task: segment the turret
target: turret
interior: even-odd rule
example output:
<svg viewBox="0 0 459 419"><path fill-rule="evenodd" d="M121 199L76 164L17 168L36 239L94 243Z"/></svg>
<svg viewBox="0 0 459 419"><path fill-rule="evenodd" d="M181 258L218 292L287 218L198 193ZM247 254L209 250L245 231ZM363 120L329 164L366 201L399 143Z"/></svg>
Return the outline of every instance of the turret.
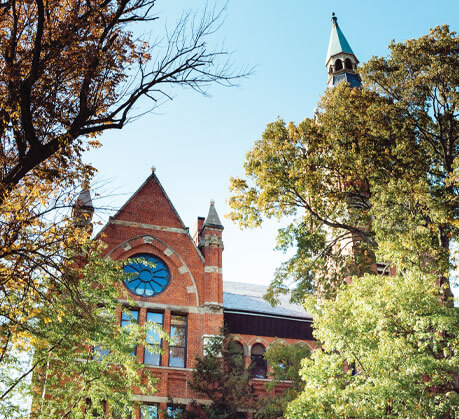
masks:
<svg viewBox="0 0 459 419"><path fill-rule="evenodd" d="M353 87L361 87L361 81L359 76L356 72L357 66L359 62L339 26L337 21L337 17L332 12L332 26L328 50L326 60L326 66L328 70L328 87L334 87L344 81L349 83Z"/></svg>
<svg viewBox="0 0 459 419"><path fill-rule="evenodd" d="M198 246L205 259L205 267L204 271L205 279L205 304L210 305L221 305L223 301L222 261L222 253L224 248L222 238L222 232L224 228L215 209L215 202L211 201L208 215L202 224L202 228L200 229Z"/></svg>
<svg viewBox="0 0 459 419"><path fill-rule="evenodd" d="M72 217L75 223L79 227L85 227L92 228L91 222L94 212L94 208L92 202L90 190L87 188L83 188L73 206L72 211Z"/></svg>

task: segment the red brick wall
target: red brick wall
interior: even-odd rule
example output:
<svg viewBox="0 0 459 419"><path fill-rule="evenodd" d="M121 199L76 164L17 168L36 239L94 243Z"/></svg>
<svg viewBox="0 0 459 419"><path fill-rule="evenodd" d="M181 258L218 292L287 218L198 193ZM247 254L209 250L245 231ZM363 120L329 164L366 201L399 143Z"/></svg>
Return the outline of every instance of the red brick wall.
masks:
<svg viewBox="0 0 459 419"><path fill-rule="evenodd" d="M191 391L188 384L196 356L202 356L202 335L218 335L223 325L222 238L222 229L204 225L201 217L194 241L173 207L155 175L153 173L103 229L98 238L107 244L105 256L115 260L125 260L138 253L147 253L158 257L164 261L169 268L171 277L168 287L160 294L152 297L137 296L121 284L120 289L120 301L126 300L128 295L131 299L139 304L139 324L145 323L147 309L164 313L164 330L169 333L171 314L186 314L188 322L186 368L169 368L169 349L166 341L162 343L161 367L152 367L155 375L159 380L156 386L157 391L143 398L143 402L159 402L162 409L166 408L168 398L189 399L199 399ZM250 362L250 349L253 344L259 342L266 347L274 342L275 338L241 335L234 337L242 343L245 349L247 366ZM265 380L254 380L254 386L259 394L266 394L264 390ZM137 362L144 362L144 347L140 344L137 348ZM299 341L283 338L283 342L294 343ZM121 308L118 313L118 322L121 318ZM311 347L315 346L313 342L308 342Z"/></svg>

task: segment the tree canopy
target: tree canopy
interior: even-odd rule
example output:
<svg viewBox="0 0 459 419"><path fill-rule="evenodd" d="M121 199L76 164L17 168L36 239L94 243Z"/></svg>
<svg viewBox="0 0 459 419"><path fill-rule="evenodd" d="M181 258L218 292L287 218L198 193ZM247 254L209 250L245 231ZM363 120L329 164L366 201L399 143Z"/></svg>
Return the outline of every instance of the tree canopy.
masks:
<svg viewBox="0 0 459 419"><path fill-rule="evenodd" d="M127 401L130 392L115 400L110 389L125 379L125 388L130 388L139 376L125 349L132 346L140 332L130 334L129 342L114 338L112 331L100 329L114 322L113 312L118 296L116 291L122 278L119 264L97 261L102 249L91 243L90 231L78 227L70 212L80 186L89 186L96 169L83 161L82 155L88 148L101 146L97 137L106 130L119 129L169 99L171 86L185 86L204 94L211 83L231 85L247 72L232 70L228 52L209 44L222 19L222 11L208 7L199 16L186 11L174 27L167 29L160 28L154 0L80 1L7 0L0 3L0 366L2 377L0 407L8 418L13 410L14 392L23 388L31 374L47 370L48 359L62 361L49 363L53 371L42 383L55 379L67 384L54 399L63 403L58 409L48 396L59 387L44 384L42 405L35 405L45 418L67 410L77 411L87 396L90 400L98 392L116 405ZM97 373L100 369L87 348L77 345L86 339L88 348L100 345L110 346L109 359L124 366L113 376L112 384ZM76 273L74 267L82 261L88 262L87 272L94 270L94 276ZM33 364L22 363L22 354L35 348ZM78 383L69 378L81 373L91 385L79 387L85 380ZM84 351L83 362L79 361L78 350ZM101 321L101 310L108 315ZM9 375L16 368L20 373Z"/></svg>
<svg viewBox="0 0 459 419"><path fill-rule="evenodd" d="M206 405L194 404L193 409L187 413L193 418L200 417L205 418L238 419L238 409L248 409L256 407L253 388L250 382L251 378L250 371L246 368L243 354L231 336L225 335L210 338L206 343L204 357L196 357L196 363L190 384L192 390L210 400L212 404Z"/></svg>
<svg viewBox="0 0 459 419"><path fill-rule="evenodd" d="M289 218L289 225L278 232L278 249L295 248L295 254L278 269L267 296L275 304L277 295L293 288L293 299L303 302L314 317L314 333L321 345L305 363L301 372L306 388L288 410L287 417L373 417L377 416L428 417L452 417L458 412L458 310L453 305L451 287L455 268L454 245L458 235L458 171L459 37L445 25L433 29L427 35L401 43L392 42L388 57L373 58L360 69L363 87L354 89L345 83L324 92L316 119L306 119L297 125L279 120L271 123L246 157L245 166L247 178L231 179L231 218L244 227L259 226L265 217ZM376 262L381 262L390 276L376 274ZM353 364L358 375L352 375L345 364Z"/></svg>
<svg viewBox="0 0 459 419"><path fill-rule="evenodd" d="M247 179L231 179L231 218L243 226L259 226L264 217L296 216L295 220L279 232L278 247L282 250L292 246L297 249L296 255L283 265L271 287L273 292L285 292L288 279L298 287L297 296L300 300L304 291L311 291L315 286L326 291L343 281L347 275L369 271L375 255L378 261L390 261L401 270L414 264L424 271L436 274L444 287L445 298L449 297L450 242L457 234L457 213L458 97L457 88L459 75L457 71L459 39L445 26L433 29L429 35L400 44L390 44L391 55L387 58L375 58L362 67L363 89L353 89L344 84L328 90L320 102L318 120L306 119L297 125L279 120L269 124L262 136L247 155L245 164Z"/></svg>

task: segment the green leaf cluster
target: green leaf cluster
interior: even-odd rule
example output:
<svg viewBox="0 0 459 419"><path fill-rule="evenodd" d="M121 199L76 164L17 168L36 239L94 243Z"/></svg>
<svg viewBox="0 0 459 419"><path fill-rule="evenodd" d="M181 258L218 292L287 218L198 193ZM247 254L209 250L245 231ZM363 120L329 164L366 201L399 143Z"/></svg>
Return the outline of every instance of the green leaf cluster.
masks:
<svg viewBox="0 0 459 419"><path fill-rule="evenodd" d="M286 418L375 417L453 417L459 413L459 396L455 382L459 368L459 308L439 303L441 294L434 277L410 270L402 276L390 276L381 281L381 276L367 275L353 279L351 284L340 287L335 299L325 301L319 305L313 297L308 297L306 307L314 315L315 335L321 343L320 349L314 351L310 359L303 359L301 374L305 387L301 394L289 407ZM351 368L343 368L344 365L354 365L357 373L353 375Z"/></svg>

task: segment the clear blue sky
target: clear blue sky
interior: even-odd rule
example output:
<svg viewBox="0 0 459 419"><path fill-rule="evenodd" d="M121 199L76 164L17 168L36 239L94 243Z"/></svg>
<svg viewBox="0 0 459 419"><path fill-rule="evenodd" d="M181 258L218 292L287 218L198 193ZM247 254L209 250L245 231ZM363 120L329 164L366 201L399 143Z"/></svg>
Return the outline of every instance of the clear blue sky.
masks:
<svg viewBox="0 0 459 419"><path fill-rule="evenodd" d="M225 226L224 237L224 280L268 284L272 278L274 270L286 256L274 251L276 223L271 221L261 230L241 231L223 216L230 211L227 205L229 177L243 175L243 163L245 154L260 136L267 124L279 116L285 120L298 122L307 117L311 117L319 97L324 91L327 79L325 61L331 26L331 13L336 12L340 26L358 59L363 63L374 55L387 55L387 46L391 40L401 41L423 35L432 27L447 23L454 30L458 31L459 1L445 0L328 1L288 0L283 1L257 0L228 0L226 19L214 41L224 41L228 50L234 51L233 60L236 66L256 66L255 75L241 81L239 88L224 88L216 85L208 91L213 97L204 97L190 90L176 89L172 91L173 100L165 104L153 114L144 116L120 132L107 133L101 137L103 148L87 153L86 160L92 162L99 170L98 181L111 181L105 188L105 193L117 193L109 199L95 201L99 205L121 206L131 193L135 191L150 173L151 166L155 166L157 175L186 225L192 229L197 216L206 216L211 198L216 201L216 208ZM156 8L160 19L152 24L154 33L160 32L165 25L172 26L180 12L191 8L197 10L202 9L206 1L174 1L158 0Z"/></svg>

